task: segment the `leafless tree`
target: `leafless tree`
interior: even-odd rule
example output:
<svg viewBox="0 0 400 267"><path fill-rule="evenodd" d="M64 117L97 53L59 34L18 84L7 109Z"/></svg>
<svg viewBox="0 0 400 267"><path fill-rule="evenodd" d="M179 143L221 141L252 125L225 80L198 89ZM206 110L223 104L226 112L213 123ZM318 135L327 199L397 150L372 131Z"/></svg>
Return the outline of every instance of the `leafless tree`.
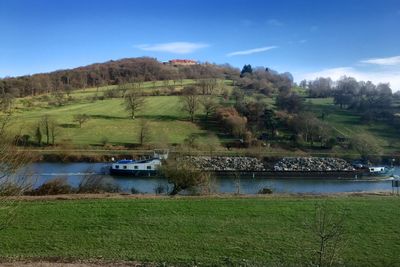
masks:
<svg viewBox="0 0 400 267"><path fill-rule="evenodd" d="M56 120L49 115L48 114L44 114L46 115L43 115L39 123L39 127L40 133L46 136L46 144L49 145L50 143L54 145L57 132L56 133L57 127L58 125Z"/></svg>
<svg viewBox="0 0 400 267"><path fill-rule="evenodd" d="M140 119L139 130L139 142L141 146L145 145L147 143L151 140L151 134L149 125L147 121L143 119L141 121Z"/></svg>
<svg viewBox="0 0 400 267"><path fill-rule="evenodd" d="M326 202L316 203L313 218L306 223L306 226L312 236L313 243L312 254L312 262L313 266L323 267L324 266L332 266L338 263L340 251L344 246L346 214L344 210L335 208Z"/></svg>
<svg viewBox="0 0 400 267"><path fill-rule="evenodd" d="M86 114L77 114L73 116L73 121L78 123L79 124L79 128L81 128L82 124L83 124L89 120L90 118L90 116Z"/></svg>
<svg viewBox="0 0 400 267"><path fill-rule="evenodd" d="M209 116L214 113L218 105L217 101L211 96L203 96L200 101L202 105L204 110L205 116L206 121L208 121Z"/></svg>
<svg viewBox="0 0 400 267"><path fill-rule="evenodd" d="M182 91L182 100L181 98L183 105L182 110L188 113L192 122L194 122L195 113L199 108L199 96L196 87L189 86L191 87L185 87Z"/></svg>
<svg viewBox="0 0 400 267"><path fill-rule="evenodd" d="M0 193L0 230L8 226L16 214L16 210L19 202L16 197L22 194L29 186L28 175L22 172L21 168L30 162L31 157L25 152L16 149L7 131L8 126L11 120L11 114L7 114L5 115L0 115Z"/></svg>
<svg viewBox="0 0 400 267"><path fill-rule="evenodd" d="M175 195L184 190L194 188L194 187L206 184L209 178L210 178L208 174L197 169L188 161L177 161L170 159L162 166L162 172L171 184L173 184L173 188L169 195Z"/></svg>
<svg viewBox="0 0 400 267"><path fill-rule="evenodd" d="M137 90L131 90L126 92L124 97L124 101L125 109L129 112L130 112L132 120L133 119L135 119L135 113L136 113L142 109L145 104L145 98L142 93L139 89L135 89Z"/></svg>

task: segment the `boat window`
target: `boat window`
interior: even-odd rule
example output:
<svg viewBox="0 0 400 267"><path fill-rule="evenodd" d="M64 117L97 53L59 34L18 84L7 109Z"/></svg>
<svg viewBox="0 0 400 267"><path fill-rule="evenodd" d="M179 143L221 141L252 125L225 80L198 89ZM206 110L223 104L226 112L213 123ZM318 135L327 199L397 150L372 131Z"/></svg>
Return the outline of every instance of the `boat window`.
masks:
<svg viewBox="0 0 400 267"><path fill-rule="evenodd" d="M115 165L115 168L118 169L119 169L119 165Z"/></svg>
<svg viewBox="0 0 400 267"><path fill-rule="evenodd" d="M150 170L151 168L151 166L147 166L147 169Z"/></svg>
<svg viewBox="0 0 400 267"><path fill-rule="evenodd" d="M126 164L125 166L123 166L124 169L128 169L127 168Z"/></svg>
<svg viewBox="0 0 400 267"><path fill-rule="evenodd" d="M138 166L136 165L135 164L134 169L138 169Z"/></svg>

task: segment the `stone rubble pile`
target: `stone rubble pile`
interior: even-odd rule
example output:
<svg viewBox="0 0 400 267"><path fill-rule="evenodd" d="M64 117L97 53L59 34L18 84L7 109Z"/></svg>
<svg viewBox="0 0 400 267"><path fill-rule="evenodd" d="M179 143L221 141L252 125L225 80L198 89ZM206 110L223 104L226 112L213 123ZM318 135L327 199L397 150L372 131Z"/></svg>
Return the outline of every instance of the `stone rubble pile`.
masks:
<svg viewBox="0 0 400 267"><path fill-rule="evenodd" d="M191 162L196 168L207 171L265 171L265 168L263 162L255 158L249 157L226 157L216 156L212 157L208 156L189 156L185 158L185 159Z"/></svg>
<svg viewBox="0 0 400 267"><path fill-rule="evenodd" d="M274 165L274 170L277 171L337 171L353 171L355 170L349 163L342 159L336 158L328 158L306 157L288 157L284 158Z"/></svg>

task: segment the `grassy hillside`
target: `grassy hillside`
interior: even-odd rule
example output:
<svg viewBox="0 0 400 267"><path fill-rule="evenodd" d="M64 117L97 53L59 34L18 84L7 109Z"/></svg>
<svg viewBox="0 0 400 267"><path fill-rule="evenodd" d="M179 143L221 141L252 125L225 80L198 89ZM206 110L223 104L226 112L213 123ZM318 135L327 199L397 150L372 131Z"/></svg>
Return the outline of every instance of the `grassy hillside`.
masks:
<svg viewBox="0 0 400 267"><path fill-rule="evenodd" d="M368 124L360 124L360 116L353 113L345 109L341 109L333 104L333 98L316 99L312 99L307 99L306 105L308 109L316 114L316 116L321 117L324 113L324 121L329 123L337 133L339 135L350 138L359 133L368 133L374 136L387 153L395 151L400 149L399 134L399 130L385 123L379 122L375 122Z"/></svg>
<svg viewBox="0 0 400 267"><path fill-rule="evenodd" d="M175 263L187 265L223 265L238 264L291 266L299 264L309 263L308 253L314 248L313 235L303 224L312 218L315 203L325 200L320 198L302 197L271 197L267 198L185 198L74 200L65 201L59 200L20 202L18 213L11 225L0 231L0 258L30 258L131 260L162 263ZM398 264L398 252L400 248L399 215L400 199L396 197L371 197L333 197L326 200L332 209L345 209L347 213L345 224L346 233L344 246L340 254L345 266L394 266Z"/></svg>
<svg viewBox="0 0 400 267"><path fill-rule="evenodd" d="M35 126L44 114L50 114L60 125L57 139L63 143L70 142L76 144L88 144L93 145L100 144L105 137L110 143L117 144L129 144L138 142L138 133L140 121L142 119L148 120L151 134L151 142L156 143L180 143L191 134L199 135L201 141L202 137L207 136L207 132L195 124L188 121L186 115L181 110L181 104L178 96L155 96L146 98L146 104L140 112L135 120L129 119L129 113L124 108L122 99L110 99L84 103L74 103L59 107L34 109L31 111L24 111L16 115L13 127L15 131L29 132L33 135ZM73 115L83 113L90 116L91 119L80 128L76 122L73 122Z"/></svg>
<svg viewBox="0 0 400 267"><path fill-rule="evenodd" d="M207 145L211 144L217 148L222 148L221 144L227 141L232 141L231 137L221 134L220 128L209 122L202 121L203 111L199 110L197 116L198 120L194 123L188 121L188 115L183 112L179 96L159 96L158 94L170 93L171 88L176 91L181 90L184 85L196 84L196 80L182 80L182 82L164 81L152 82L146 82L141 85L142 90L151 96L146 97L146 106L139 112L136 120L129 119L129 113L124 110L123 99L117 98L101 100L95 97L103 96L104 92L119 88L115 86L109 86L71 91L70 100L62 106L48 104L54 99L54 95L44 95L16 100L12 129L15 134L29 134L33 141L35 128L43 115L47 114L53 117L60 124L57 131L56 144L68 147L98 146L105 143L111 144L115 146L124 145L129 147L139 142L140 120L147 120L152 137L149 143L156 144L167 144L181 143L191 135L197 137L197 143ZM332 98L318 99L306 98L306 110L313 112L319 118L323 118L334 130L334 136L342 136L350 138L359 133L367 133L375 137L386 153L392 153L400 150L399 131L393 127L384 123L361 124L359 116L347 110L342 110L333 104ZM284 154L297 153L300 151L288 151L286 146L281 146L280 140L274 140L272 148L265 149L261 152ZM265 105L275 109L275 98L259 94L246 95L246 100L261 100ZM329 153L339 155L348 154L357 157L356 153L337 146L331 151L320 151L317 146L308 151L308 153ZM80 128L77 123L73 121L73 115L87 113L91 119ZM219 81L220 93L224 90L230 91L232 87L232 81ZM293 133L281 128L279 132L283 135L284 143L288 143ZM224 105L234 105L233 99L224 102ZM131 88L133 84L126 84L122 88ZM299 92L304 96L304 90Z"/></svg>

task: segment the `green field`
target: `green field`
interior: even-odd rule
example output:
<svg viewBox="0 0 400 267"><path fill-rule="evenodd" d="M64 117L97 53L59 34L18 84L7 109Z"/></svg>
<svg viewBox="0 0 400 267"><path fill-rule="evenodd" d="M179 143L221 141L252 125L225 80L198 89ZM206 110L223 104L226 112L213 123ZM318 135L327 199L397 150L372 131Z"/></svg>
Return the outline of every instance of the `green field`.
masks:
<svg viewBox="0 0 400 267"><path fill-rule="evenodd" d="M14 115L14 122L12 126L14 131L33 135L35 127L40 120L41 116L45 114L52 116L59 124L57 140L61 143L65 143L69 142L80 145L99 145L105 137L110 143L120 145L138 143L138 133L141 118L149 121L149 130L151 133L151 143L182 143L190 134L198 135L200 143L209 134L197 125L189 121L186 114L181 109L182 106L177 96L154 96L146 98L146 104L138 114L135 120L129 119L129 112L125 111L122 99L115 99L99 100L94 102L74 103L59 107L45 108L39 108L28 111L23 111ZM80 128L77 123L73 121L73 115L84 113L89 115L91 119Z"/></svg>
<svg viewBox="0 0 400 267"><path fill-rule="evenodd" d="M375 122L368 124L362 124L359 116L345 109L341 109L333 104L333 98L316 99L312 99L307 99L306 106L311 111L319 118L323 114L325 114L324 121L329 123L337 133L339 135L345 137L350 138L360 133L367 133L375 137L380 145L387 153L399 150L400 149L399 134L399 130L385 123L379 122Z"/></svg>
<svg viewBox="0 0 400 267"><path fill-rule="evenodd" d="M151 95L146 97L146 105L139 111L135 120L129 119L129 112L125 111L122 98L116 98L101 100L92 100L93 96L102 96L105 91L118 88L115 86L107 86L96 88L90 88L73 91L70 95L71 100L60 106L49 105L53 97L44 95L17 99L11 128L13 133L21 135L28 134L34 142L35 130L42 116L47 114L57 121L59 127L56 132L56 143L60 148L85 149L96 146L101 146L106 143L114 146L113 149L118 149L124 147L130 148L139 143L140 120L147 120L150 134L150 139L147 143L154 146L183 143L189 136L195 136L201 150L205 151L210 144L222 153L226 151L221 144L235 139L220 132L222 128L203 120L204 114L201 108L197 113L197 120L193 123L189 121L188 115L182 109L182 104L179 96L156 95L155 92L168 93L163 91L171 87L178 91L185 85L195 84L196 80L183 80L182 83L170 81L166 82L146 82L141 85L142 90ZM350 111L334 106L332 98L319 99L311 98L306 98L306 111L311 111L320 119L324 113L324 119L333 129L333 137L340 136L351 138L359 133L367 133L375 137L386 155L400 150L399 130L387 124L380 122L376 122L369 124L361 124L359 116ZM308 153L321 153L357 157L357 153L337 145L332 151L322 151L305 144L303 148ZM280 141L272 140L273 146L260 152L283 155L304 153L304 151L293 151L280 145ZM274 97L268 97L258 94L246 95L246 100L259 100L269 107L276 110ZM90 120L80 128L73 120L74 115L84 113L90 116ZM232 89L232 81L218 81L227 91ZM284 129L279 129L285 142L293 133ZM233 105L233 100L226 100L222 105ZM128 88L133 85L128 84L123 87ZM26 105L25 101L30 101L30 106Z"/></svg>
<svg viewBox="0 0 400 267"><path fill-rule="evenodd" d="M189 265L229 265L248 264L247 266L261 265L290 266L307 263L308 252L315 248L312 234L303 224L312 217L316 202L326 201L334 209L345 209L347 214L345 225L346 234L340 255L345 266L399 266L398 255L400 248L400 198L385 196L343 197L284 197L234 198L166 198L144 199L62 200L22 201L19 206L17 215L9 226L0 231L0 258L71 260L77 259L84 260L102 259L107 260L122 260Z"/></svg>

